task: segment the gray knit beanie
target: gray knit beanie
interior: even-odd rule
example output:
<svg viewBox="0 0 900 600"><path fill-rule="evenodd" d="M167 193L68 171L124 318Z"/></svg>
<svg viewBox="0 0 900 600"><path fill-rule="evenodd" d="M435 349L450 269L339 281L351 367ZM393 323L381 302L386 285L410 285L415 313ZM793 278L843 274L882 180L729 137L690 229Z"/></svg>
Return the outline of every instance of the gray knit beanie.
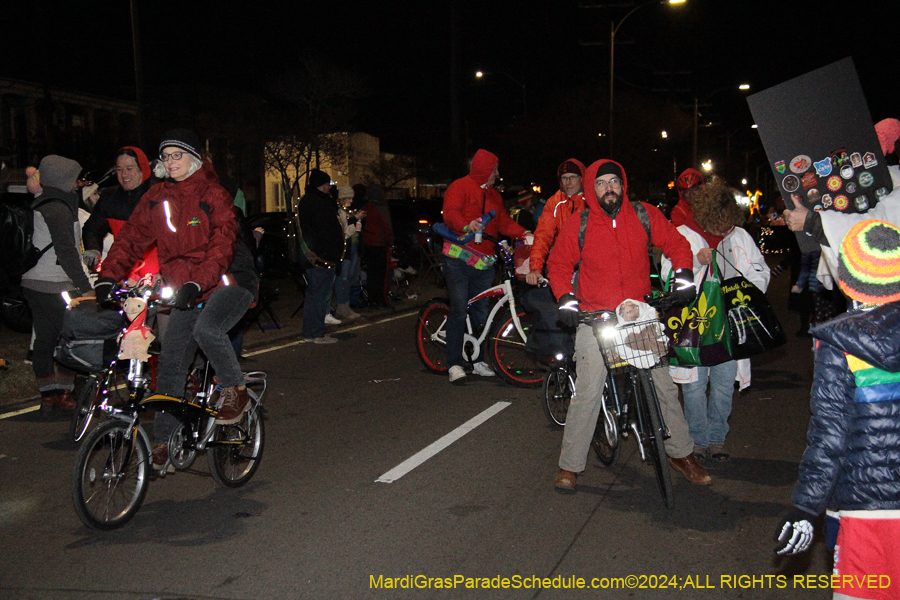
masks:
<svg viewBox="0 0 900 600"><path fill-rule="evenodd" d="M56 155L48 155L42 159L39 166L40 178L43 187L52 187L67 192L72 191L76 181L82 170L81 164L71 159Z"/></svg>

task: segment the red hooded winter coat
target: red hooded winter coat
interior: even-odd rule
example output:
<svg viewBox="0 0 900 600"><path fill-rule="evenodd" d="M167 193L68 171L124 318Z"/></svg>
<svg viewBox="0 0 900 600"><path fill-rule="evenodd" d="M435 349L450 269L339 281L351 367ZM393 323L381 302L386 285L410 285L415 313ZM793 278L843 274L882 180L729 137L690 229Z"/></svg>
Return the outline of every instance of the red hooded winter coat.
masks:
<svg viewBox="0 0 900 600"><path fill-rule="evenodd" d="M209 164L205 162L200 169L182 182L167 180L152 187L142 198L127 222L123 226L101 267L101 277L119 280L127 275L135 261L156 241L161 273L166 284L176 290L186 283L193 282L199 285L202 293L198 302L205 300L217 286L223 285L222 276L228 272L233 260L238 230L231 196L218 182L218 178Z"/></svg>
<svg viewBox="0 0 900 600"><path fill-rule="evenodd" d="M492 209L496 211L496 216L484 229L484 233L497 237L499 233L517 239L522 238L526 230L512 219L504 207L500 193L491 186L481 187L486 184L499 161L495 155L481 148L476 153L472 161L469 175L453 181L445 192L443 206L443 218L446 225L455 233L462 234L471 221L480 217ZM466 246L470 250L490 256L494 255L494 244L485 238L480 245L473 242Z"/></svg>
<svg viewBox="0 0 900 600"><path fill-rule="evenodd" d="M570 197L561 188L547 201L534 232L534 239L529 262L531 271L541 272L549 253L565 222L574 214L579 214L585 206L583 193L577 193ZM584 165L576 159L570 158L565 162L572 162L577 166L583 179L585 172Z"/></svg>
<svg viewBox="0 0 900 600"><path fill-rule="evenodd" d="M579 252L578 241L581 218L571 218L565 223L548 260L548 274L552 290L557 298L573 292L572 277L579 259L581 262L577 297L584 311L613 310L625 299L642 300L650 291L650 267L647 249L647 234L627 197L627 181L623 168L617 163L623 174L623 204L615 219L611 219L600 206L593 186L599 166L610 161L604 159L593 163L587 170L584 180L585 202L590 211L584 237L584 250ZM649 216L652 244L662 249L671 259L675 269L692 268L693 258L689 243L656 207L642 202Z"/></svg>

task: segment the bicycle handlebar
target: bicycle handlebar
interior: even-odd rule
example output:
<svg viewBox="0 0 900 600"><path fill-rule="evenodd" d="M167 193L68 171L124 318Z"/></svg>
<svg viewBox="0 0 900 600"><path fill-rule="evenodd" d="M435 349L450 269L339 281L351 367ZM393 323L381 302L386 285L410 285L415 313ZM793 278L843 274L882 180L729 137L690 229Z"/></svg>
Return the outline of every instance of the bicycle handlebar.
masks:
<svg viewBox="0 0 900 600"><path fill-rule="evenodd" d="M654 292L644 297L644 301L651 306L656 309L658 313L662 313L679 303L673 292ZM583 324L590 325L599 318L605 321L609 321L615 324L616 318L616 314L614 310L599 310L597 311L582 311L578 313L578 322Z"/></svg>

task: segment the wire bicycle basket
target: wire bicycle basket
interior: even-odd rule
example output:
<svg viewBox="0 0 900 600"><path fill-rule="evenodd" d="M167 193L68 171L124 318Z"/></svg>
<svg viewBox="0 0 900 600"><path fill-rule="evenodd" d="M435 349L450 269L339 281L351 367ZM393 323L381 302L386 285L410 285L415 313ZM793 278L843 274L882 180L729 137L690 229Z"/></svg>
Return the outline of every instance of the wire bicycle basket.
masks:
<svg viewBox="0 0 900 600"><path fill-rule="evenodd" d="M598 342L603 359L608 371L614 374L625 373L640 369L650 369L668 366L667 356L669 344L664 328L658 319L645 320L621 325L617 324L614 316L605 319L599 318L594 320L592 324L593 332Z"/></svg>

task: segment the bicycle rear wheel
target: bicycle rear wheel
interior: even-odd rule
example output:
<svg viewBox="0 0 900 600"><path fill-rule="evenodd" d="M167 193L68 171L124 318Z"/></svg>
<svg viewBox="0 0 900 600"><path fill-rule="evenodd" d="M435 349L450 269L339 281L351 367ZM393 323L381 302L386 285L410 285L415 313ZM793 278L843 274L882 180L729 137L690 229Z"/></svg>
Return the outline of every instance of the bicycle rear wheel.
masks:
<svg viewBox="0 0 900 600"><path fill-rule="evenodd" d="M651 380L649 371L640 371L638 375L642 397L637 404L649 419L650 431L643 432L642 439L647 455L652 463L656 474L657 481L664 504L668 508L674 508L674 497L671 479L671 474L665 451L664 442L665 433L662 427L662 421Z"/></svg>
<svg viewBox="0 0 900 600"><path fill-rule="evenodd" d="M76 405L70 423L70 437L74 443L79 442L83 437L87 431L91 422L96 407L100 404L103 387L99 378L95 376L90 376L84 383L76 399Z"/></svg>
<svg viewBox="0 0 900 600"><path fill-rule="evenodd" d="M517 315L526 337L522 337L515 326L511 312L507 308L497 316L498 322L492 330L486 342L488 359L496 374L507 382L520 387L536 388L542 384L546 367L539 362L538 356L526 351L525 346L527 336L532 329L532 315L520 310Z"/></svg>
<svg viewBox="0 0 900 600"><path fill-rule="evenodd" d="M215 434L208 447L207 456L211 474L214 480L220 485L234 488L242 486L252 478L259 466L264 446L264 423L262 410L255 399L251 399L250 408L244 412L240 421L226 425L217 425Z"/></svg>
<svg viewBox="0 0 900 600"><path fill-rule="evenodd" d="M449 305L441 300L431 300L420 310L415 324L417 353L427 369L436 373L443 373L448 372L446 338L447 319L449 315Z"/></svg>
<svg viewBox="0 0 900 600"><path fill-rule="evenodd" d="M606 414L604 415L602 406L594 432L591 444L600 462L607 466L613 465L619 457L621 446L621 440L619 426L619 415L609 385L608 380L604 387L603 394L604 403L606 407Z"/></svg>
<svg viewBox="0 0 900 600"><path fill-rule="evenodd" d="M556 428L564 427L569 404L574 391L574 380L572 371L574 364L563 363L551 367L544 376L542 394L544 411L551 425Z"/></svg>
<svg viewBox="0 0 900 600"><path fill-rule="evenodd" d="M94 430L80 447L73 472L72 493L75 510L84 523L93 529L108 530L118 528L130 521L139 509L145 496L150 472L149 451L143 439L127 422L112 419Z"/></svg>

